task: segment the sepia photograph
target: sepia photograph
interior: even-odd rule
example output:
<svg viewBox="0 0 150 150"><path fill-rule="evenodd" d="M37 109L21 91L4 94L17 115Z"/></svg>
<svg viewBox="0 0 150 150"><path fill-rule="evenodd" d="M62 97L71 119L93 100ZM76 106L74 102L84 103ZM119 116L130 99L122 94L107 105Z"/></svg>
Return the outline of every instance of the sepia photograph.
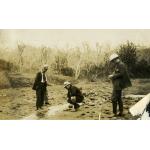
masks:
<svg viewBox="0 0 150 150"><path fill-rule="evenodd" d="M1 0L0 3L0 133L1 149L6 150L26 150L30 149L43 150L76 150L80 149L85 150L121 150L140 150L149 147L150 107L150 17L150 1L146 0L133 1L129 0L43 0Z"/></svg>
<svg viewBox="0 0 150 150"><path fill-rule="evenodd" d="M150 86L150 29L1 29L0 32L0 114L0 120L150 120L150 96L149 92Z"/></svg>

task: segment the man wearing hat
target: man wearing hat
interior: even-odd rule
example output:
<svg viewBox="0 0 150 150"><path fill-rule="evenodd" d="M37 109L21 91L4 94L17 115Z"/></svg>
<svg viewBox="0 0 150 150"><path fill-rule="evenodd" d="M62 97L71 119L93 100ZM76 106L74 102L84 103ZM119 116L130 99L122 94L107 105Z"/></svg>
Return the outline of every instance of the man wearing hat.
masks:
<svg viewBox="0 0 150 150"><path fill-rule="evenodd" d="M74 110L72 111L77 111L80 106L81 105L77 104L83 102L84 98L84 96L83 96L81 91L80 90L80 89L75 86L73 86L70 82L66 81L65 83L64 81L64 89L65 87L68 91L67 95L67 99L68 97L67 102L73 105Z"/></svg>
<svg viewBox="0 0 150 150"><path fill-rule="evenodd" d="M123 107L122 94L122 90L126 88L131 86L131 82L128 74L127 69L125 65L119 58L118 54L114 53L116 54L112 54L109 58L110 63L113 65L114 70L112 74L108 76L112 81L113 86L112 99L113 110L114 116L122 116L123 114ZM117 114L117 105L119 105L119 114Z"/></svg>
<svg viewBox="0 0 150 150"><path fill-rule="evenodd" d="M43 65L42 69L41 71L37 73L34 84L32 89L35 90L36 90L36 106L37 110L40 109L42 109L42 107L44 104L44 99L46 98L47 86L47 77L45 73L46 73L48 69L48 65Z"/></svg>

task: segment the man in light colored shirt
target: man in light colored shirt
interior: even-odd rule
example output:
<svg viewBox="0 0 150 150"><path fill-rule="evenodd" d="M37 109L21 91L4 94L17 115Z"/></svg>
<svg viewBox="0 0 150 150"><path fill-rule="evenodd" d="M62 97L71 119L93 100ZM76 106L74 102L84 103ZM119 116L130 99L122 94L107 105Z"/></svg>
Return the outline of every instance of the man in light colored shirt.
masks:
<svg viewBox="0 0 150 150"><path fill-rule="evenodd" d="M41 71L37 73L34 84L32 89L35 90L36 90L36 109L39 110L37 109L42 109L42 107L44 104L44 100L46 95L47 89L47 77L45 73L46 73L48 69L48 65L43 65L42 69Z"/></svg>

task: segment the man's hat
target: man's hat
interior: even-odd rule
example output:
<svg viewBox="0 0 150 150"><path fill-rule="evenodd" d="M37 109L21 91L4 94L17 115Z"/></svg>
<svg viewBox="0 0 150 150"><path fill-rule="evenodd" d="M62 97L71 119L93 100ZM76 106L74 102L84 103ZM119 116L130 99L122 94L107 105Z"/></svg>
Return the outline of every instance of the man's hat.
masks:
<svg viewBox="0 0 150 150"><path fill-rule="evenodd" d="M43 67L44 68L48 68L49 67L48 64L44 64Z"/></svg>
<svg viewBox="0 0 150 150"><path fill-rule="evenodd" d="M68 81L67 81L65 82L64 83L64 88L69 85L70 85L72 84Z"/></svg>
<svg viewBox="0 0 150 150"><path fill-rule="evenodd" d="M118 54L114 53L115 54L112 54L109 58L110 63L111 61L117 58L119 58Z"/></svg>

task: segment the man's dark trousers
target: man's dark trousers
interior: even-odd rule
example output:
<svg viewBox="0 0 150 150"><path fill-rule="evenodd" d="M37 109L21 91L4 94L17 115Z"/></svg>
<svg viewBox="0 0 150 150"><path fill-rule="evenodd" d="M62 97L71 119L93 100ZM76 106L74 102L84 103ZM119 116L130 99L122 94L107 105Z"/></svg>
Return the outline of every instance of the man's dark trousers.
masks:
<svg viewBox="0 0 150 150"><path fill-rule="evenodd" d="M112 97L113 113L116 115L117 113L117 103L119 106L119 111L121 115L123 112L123 104L121 96L122 98L122 90L113 90Z"/></svg>
<svg viewBox="0 0 150 150"><path fill-rule="evenodd" d="M42 108L42 107L44 103L44 99L46 92L46 88L44 87L42 87L36 90L36 96L37 98L36 103L36 107L37 109Z"/></svg>
<svg viewBox="0 0 150 150"><path fill-rule="evenodd" d="M73 102L73 101L69 99L67 102L73 105L75 109L79 108L80 106L77 102Z"/></svg>
<svg viewBox="0 0 150 150"><path fill-rule="evenodd" d="M77 103L80 103L84 100L82 98L76 97L76 98L72 100L73 99L68 99L68 103L69 103L73 105L74 105L75 110L76 109L80 107L81 106Z"/></svg>

